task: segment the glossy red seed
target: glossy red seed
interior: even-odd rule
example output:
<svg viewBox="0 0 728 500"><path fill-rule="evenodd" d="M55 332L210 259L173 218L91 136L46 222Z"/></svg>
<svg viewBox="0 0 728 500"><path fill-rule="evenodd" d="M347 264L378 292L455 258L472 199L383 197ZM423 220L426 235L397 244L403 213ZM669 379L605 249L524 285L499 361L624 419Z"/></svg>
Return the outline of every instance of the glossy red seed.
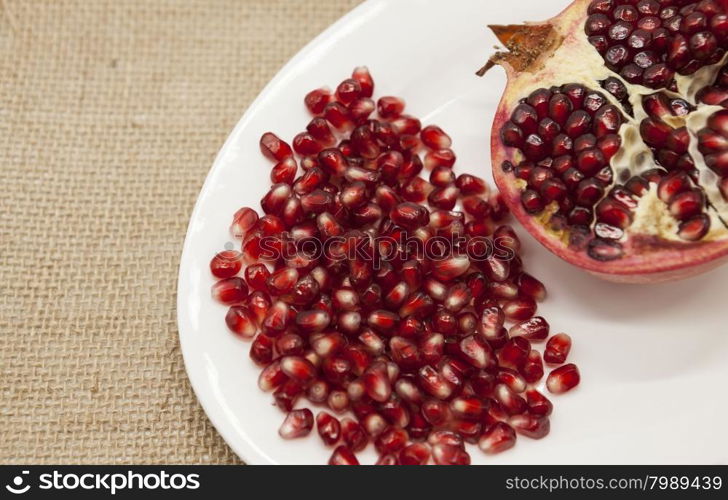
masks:
<svg viewBox="0 0 728 500"><path fill-rule="evenodd" d="M555 394L560 394L568 391L577 386L580 382L580 374L578 368L573 364L567 364L553 370L547 377L546 385L549 391Z"/></svg>
<svg viewBox="0 0 728 500"><path fill-rule="evenodd" d="M210 270L213 275L219 278L229 278L235 276L241 270L243 262L243 256L240 252L232 250L228 250L217 253L210 262Z"/></svg>
<svg viewBox="0 0 728 500"><path fill-rule="evenodd" d="M533 439L540 439L546 436L550 430L550 423L548 418L527 413L525 414L512 416L509 420L509 423L517 433Z"/></svg>
<svg viewBox="0 0 728 500"><path fill-rule="evenodd" d="M390 428L385 430L377 436L374 444L378 452L382 454L399 452L405 446L408 440L408 433L403 429L395 427Z"/></svg>
<svg viewBox="0 0 728 500"><path fill-rule="evenodd" d="M257 329L255 318L246 306L232 306L227 313L225 319L227 325L230 330L244 338L251 338L256 335Z"/></svg>
<svg viewBox="0 0 728 500"><path fill-rule="evenodd" d="M379 99L377 103L378 114L383 118L398 118L404 110L405 102L400 98L389 96L384 96Z"/></svg>
<svg viewBox="0 0 728 500"><path fill-rule="evenodd" d="M372 97L374 88L374 82L369 70L366 66L357 66L353 71L352 75L352 79L356 80L359 84L361 91L361 96L369 98Z"/></svg>
<svg viewBox="0 0 728 500"><path fill-rule="evenodd" d="M536 305L533 299L529 297L525 297L506 301L503 305L503 312L508 319L521 321L532 317L536 310Z"/></svg>
<svg viewBox="0 0 728 500"><path fill-rule="evenodd" d="M420 137L423 143L429 148L435 150L440 150L450 148L452 144L451 138L439 127L435 125L430 125L423 128L420 133Z"/></svg>
<svg viewBox="0 0 728 500"><path fill-rule="evenodd" d="M413 443L403 448L399 453L399 463L402 465L426 465L431 457L431 451L429 446L423 443Z"/></svg>
<svg viewBox="0 0 728 500"><path fill-rule="evenodd" d="M452 393L452 388L440 374L431 366L428 365L421 368L418 372L418 383L423 390L436 398L443 400L448 398Z"/></svg>
<svg viewBox="0 0 728 500"><path fill-rule="evenodd" d="M564 363L571 349L572 342L570 336L564 333L560 333L553 336L548 340L544 353L544 360L550 364L560 364Z"/></svg>
<svg viewBox="0 0 728 500"><path fill-rule="evenodd" d="M534 384L542 379L544 373L544 369L541 354L535 350L531 350L526 361L521 368L521 372L527 383Z"/></svg>
<svg viewBox="0 0 728 500"><path fill-rule="evenodd" d="M338 419L325 411L320 411L316 417L316 424L318 433L325 445L332 446L338 442L341 436L341 426Z"/></svg>
<svg viewBox="0 0 728 500"><path fill-rule="evenodd" d="M430 151L425 155L424 164L425 168L431 170L438 166L443 166L449 168L453 167L456 160L456 154L450 149L440 149L442 150Z"/></svg>
<svg viewBox="0 0 728 500"><path fill-rule="evenodd" d="M511 448L515 445L516 435L514 429L504 422L498 422L493 425L484 432L478 441L478 445L481 450L486 453L491 454L499 453Z"/></svg>
<svg viewBox="0 0 728 500"><path fill-rule="evenodd" d="M347 446L341 445L336 448L333 453L329 460L328 465L360 465L359 462L354 454Z"/></svg>
<svg viewBox="0 0 728 500"><path fill-rule="evenodd" d="M341 434L344 442L348 448L355 452L360 451L365 448L368 442L368 438L363 427L356 421L350 418L346 417L341 420Z"/></svg>
<svg viewBox="0 0 728 500"><path fill-rule="evenodd" d="M243 279L239 277L233 277L229 278L223 279L213 285L212 290L212 298L222 303L230 305L240 303L244 301L248 295L248 289L247 285Z"/></svg>
<svg viewBox="0 0 728 500"><path fill-rule="evenodd" d="M471 461L468 453L460 447L442 443L432 445L432 455L434 462L438 465L470 465Z"/></svg>
<svg viewBox="0 0 728 500"><path fill-rule="evenodd" d="M243 207L236 212L233 218L233 221L231 225L230 231L233 236L237 238L244 238L248 233L256 224L259 218L258 214L252 209L247 207Z"/></svg>
<svg viewBox="0 0 728 500"><path fill-rule="evenodd" d="M552 403L540 392L534 389L530 389L525 392L530 413L534 415L543 416L548 416L552 413L553 407Z"/></svg>
<svg viewBox="0 0 728 500"><path fill-rule="evenodd" d="M509 333L510 337L522 336L529 340L534 341L545 340L548 336L550 327L547 321L542 316L536 316L526 320L515 324L510 328Z"/></svg>
<svg viewBox="0 0 728 500"><path fill-rule="evenodd" d="M332 95L330 90L326 88L319 88L310 92L305 96L304 103L310 112L315 115L321 114L326 106L332 99Z"/></svg>
<svg viewBox="0 0 728 500"><path fill-rule="evenodd" d="M400 465L399 460L396 454L385 454L380 456L375 464L376 465L390 466L395 465Z"/></svg>
<svg viewBox="0 0 728 500"><path fill-rule="evenodd" d="M290 146L279 138L273 132L265 132L260 139L260 148L263 154L270 159L277 162L284 160L284 159L293 155L293 151Z"/></svg>

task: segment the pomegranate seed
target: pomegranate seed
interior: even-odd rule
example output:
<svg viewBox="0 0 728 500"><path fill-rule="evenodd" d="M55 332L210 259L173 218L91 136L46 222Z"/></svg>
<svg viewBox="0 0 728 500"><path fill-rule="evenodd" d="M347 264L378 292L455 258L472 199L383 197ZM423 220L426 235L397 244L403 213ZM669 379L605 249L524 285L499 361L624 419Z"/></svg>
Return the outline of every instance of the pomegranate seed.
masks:
<svg viewBox="0 0 728 500"><path fill-rule="evenodd" d="M307 360L298 356L285 356L279 359L281 369L283 373L292 379L302 382L310 381L316 374L316 368Z"/></svg>
<svg viewBox="0 0 728 500"><path fill-rule="evenodd" d="M229 278L238 274L242 267L243 259L243 255L239 252L231 250L220 252L214 256L210 263L211 274L219 278Z"/></svg>
<svg viewBox="0 0 728 500"><path fill-rule="evenodd" d="M564 363L570 351L572 343L571 339L566 333L560 333L553 336L548 340L544 353L544 360L550 364L560 364Z"/></svg>
<svg viewBox="0 0 728 500"><path fill-rule="evenodd" d="M526 361L522 367L521 372L527 382L533 384L541 380L544 374L544 368L540 353L535 350L531 350Z"/></svg>
<svg viewBox="0 0 728 500"><path fill-rule="evenodd" d="M325 445L332 446L338 442L341 436L341 426L339 420L325 411L321 411L316 417L316 424L318 433Z"/></svg>
<svg viewBox="0 0 728 500"><path fill-rule="evenodd" d="M276 404L283 412L290 412L299 398L303 391L303 386L298 381L292 380L288 380L275 390L273 396Z"/></svg>
<svg viewBox="0 0 728 500"><path fill-rule="evenodd" d="M547 377L546 385L549 391L555 394L560 394L569 391L578 385L580 381L580 374L578 368L573 364L567 364L553 370Z"/></svg>
<svg viewBox="0 0 728 500"><path fill-rule="evenodd" d="M405 102L400 98L389 96L385 96L378 99L377 107L379 115L383 118L396 118L400 116L404 110Z"/></svg>
<svg viewBox="0 0 728 500"><path fill-rule="evenodd" d="M341 131L350 130L355 125L347 108L339 102L331 102L325 106L323 113L324 118L335 128Z"/></svg>
<svg viewBox="0 0 728 500"><path fill-rule="evenodd" d="M357 99L362 95L362 90L361 86L357 80L352 78L344 80L340 83L336 90L336 96L339 101L345 105L348 105Z"/></svg>
<svg viewBox="0 0 728 500"><path fill-rule="evenodd" d="M385 419L379 414L375 412L371 412L364 416L361 420L362 425L368 435L374 438L378 436L386 430L389 426Z"/></svg>
<svg viewBox="0 0 728 500"><path fill-rule="evenodd" d="M404 448L408 440L408 433L403 429L392 427L385 430L377 436L374 444L378 452L382 454L391 453L395 453Z"/></svg>
<svg viewBox="0 0 728 500"><path fill-rule="evenodd" d="M357 422L350 418L346 417L341 420L341 435L344 442L348 448L355 452L363 450L366 446L368 442L368 438L363 427Z"/></svg>
<svg viewBox="0 0 728 500"><path fill-rule="evenodd" d="M516 415L510 418L509 422L513 429L520 434L533 439L540 439L546 436L550 430L550 423L548 417L534 415L526 413L521 415Z"/></svg>
<svg viewBox="0 0 728 500"><path fill-rule="evenodd" d="M522 321L527 319L533 316L536 310L536 305L533 299L529 297L525 297L523 298L515 299L507 301L503 304L503 312L508 319Z"/></svg>
<svg viewBox="0 0 728 500"><path fill-rule="evenodd" d="M434 207L444 210L452 210L457 202L457 199L460 193L458 188L453 185L437 188L430 192L428 198L428 202Z"/></svg>
<svg viewBox="0 0 728 500"><path fill-rule="evenodd" d="M521 393L525 391L526 387L526 380L520 375L514 371L507 368L502 368L499 372L496 379L498 383L502 383L506 385L513 391L517 393Z"/></svg>
<svg viewBox="0 0 728 500"><path fill-rule="evenodd" d="M436 166L430 174L430 183L435 186L440 187L445 187L451 185L455 182L455 175L452 170L453 169L443 166Z"/></svg>
<svg viewBox="0 0 728 500"><path fill-rule="evenodd" d="M384 465L386 466L399 465L398 459L395 454L384 454L379 457L375 465Z"/></svg>
<svg viewBox="0 0 728 500"><path fill-rule="evenodd" d="M276 164L271 171L270 179L274 184L281 183L292 185L294 181L298 166L295 161L291 156Z"/></svg>
<svg viewBox="0 0 728 500"><path fill-rule="evenodd" d="M543 340L547 338L550 328L548 322L543 317L537 316L524 321L523 321L512 326L509 331L509 335L512 337L521 336L529 340Z"/></svg>
<svg viewBox="0 0 728 500"><path fill-rule="evenodd" d="M451 149L440 149L442 150L430 151L425 155L424 165L429 171L436 167L441 166L449 168L453 167L457 157Z"/></svg>
<svg viewBox="0 0 728 500"><path fill-rule="evenodd" d="M244 338L251 338L256 335L257 329L256 322L253 316L246 306L232 306L228 311L225 320L227 325L230 330Z"/></svg>
<svg viewBox="0 0 728 500"><path fill-rule="evenodd" d="M434 462L438 465L470 465L471 461L468 453L460 447L442 443L432 445L432 455Z"/></svg>
<svg viewBox="0 0 728 500"><path fill-rule="evenodd" d="M248 288L244 280L238 277L229 278L223 279L214 284L212 288L212 298L224 304L230 305L240 303L244 301L248 295Z"/></svg>
<svg viewBox="0 0 728 500"><path fill-rule="evenodd" d="M491 454L499 453L511 448L515 445L516 435L514 429L507 424L502 422L498 422L493 425L484 432L478 441L478 445L481 450L486 453Z"/></svg>
<svg viewBox="0 0 728 500"><path fill-rule="evenodd" d="M421 203L425 201L434 188L429 182L419 177L414 177L402 188L401 193L402 198L413 203Z"/></svg>
<svg viewBox="0 0 728 500"><path fill-rule="evenodd" d="M475 397L456 397L450 403L450 410L455 417L465 419L478 419L481 417L485 410L483 402L479 399Z"/></svg>
<svg viewBox="0 0 728 500"><path fill-rule="evenodd" d="M495 366L496 360L490 345L473 336L469 336L461 339L458 346L461 357L467 362L473 366L480 369L488 369Z"/></svg>
<svg viewBox="0 0 728 500"><path fill-rule="evenodd" d="M270 306L262 323L262 328L263 332L270 336L276 336L281 334L288 326L290 324L289 307L285 302L278 301Z"/></svg>
<svg viewBox="0 0 728 500"><path fill-rule="evenodd" d="M304 101L306 106L311 113L315 115L318 115L322 113L325 107L332 99L332 95L329 89L323 88L316 89L308 93L305 97Z"/></svg>
<svg viewBox="0 0 728 500"><path fill-rule="evenodd" d="M525 391L530 414L544 417L548 416L552 413L553 405L546 397L535 389Z"/></svg>
<svg viewBox="0 0 728 500"><path fill-rule="evenodd" d="M434 447L435 445L442 444L462 449L464 445L463 439L461 435L455 432L448 430L436 430L431 432L430 432L427 438L427 442Z"/></svg>
<svg viewBox="0 0 728 500"><path fill-rule="evenodd" d="M266 214L270 214L277 215L281 214L286 203L291 195L291 186L284 183L273 184L270 190L261 200L261 207Z"/></svg>
<svg viewBox="0 0 728 500"><path fill-rule="evenodd" d="M400 366L407 370L416 368L420 363L420 353L415 343L403 337L396 336L391 338L389 343L392 360Z"/></svg>
<svg viewBox="0 0 728 500"><path fill-rule="evenodd" d="M403 400L411 404L418 405L423 401L423 396L413 379L404 377L399 379L395 382L395 390L398 396Z"/></svg>
<svg viewBox="0 0 728 500"><path fill-rule="evenodd" d="M370 327L376 331L385 334L395 328L400 318L397 314L389 311L380 309L371 312L367 318L367 322Z"/></svg>
<svg viewBox="0 0 728 500"><path fill-rule="evenodd" d="M286 333L275 339L276 351L282 356L299 356L304 353L305 345L304 341L300 336L293 333Z"/></svg>
<svg viewBox="0 0 728 500"><path fill-rule="evenodd" d="M372 77L367 67L365 66L360 66L355 68L352 74L352 78L358 82L361 90L361 95L364 97L372 97L374 88L374 82Z"/></svg>
<svg viewBox="0 0 728 500"><path fill-rule="evenodd" d="M324 119L319 117L316 117L311 120L307 126L307 131L310 136L322 146L329 147L335 145L336 140L329 126L328 122ZM321 146L317 148L313 147L310 149L319 149L314 153L309 153L312 155L317 154L321 150ZM309 157L314 159L313 155ZM296 146L294 141L294 143L294 149Z"/></svg>
<svg viewBox="0 0 728 500"><path fill-rule="evenodd" d="M259 218L257 213L249 207L243 207L236 212L233 218L230 230L231 234L236 238L244 238L248 233L256 224Z"/></svg>
<svg viewBox="0 0 728 500"><path fill-rule="evenodd" d="M258 334L251 345L250 354L251 359L256 363L260 365L267 365L272 362L273 354L273 339L263 334Z"/></svg>
<svg viewBox="0 0 728 500"><path fill-rule="evenodd" d="M342 413L346 411L349 407L349 401L347 392L337 389L333 389L335 390L330 391L327 401L327 403L330 409L337 413Z"/></svg>
<svg viewBox="0 0 728 500"><path fill-rule="evenodd" d="M271 391L275 389L285 382L288 378L282 370L280 363L277 359L264 368L259 377L258 382L259 388L265 392Z"/></svg>
<svg viewBox="0 0 728 500"><path fill-rule="evenodd" d="M508 340L499 353L498 357L501 366L517 370L526 362L530 350L530 343L523 337L514 337Z"/></svg>
<svg viewBox="0 0 728 500"><path fill-rule="evenodd" d="M360 465L359 462L353 452L347 447L343 445L339 445L334 451L328 462L329 465Z"/></svg>
<svg viewBox="0 0 728 500"><path fill-rule="evenodd" d="M429 148L434 150L438 150L450 148L452 144L451 138L439 127L435 125L431 125L423 128L420 133L420 137L423 143Z"/></svg>
<svg viewBox="0 0 728 500"><path fill-rule="evenodd" d="M438 372L432 367L427 365L418 370L418 381L423 390L436 398L443 400L449 398L452 393L452 388Z"/></svg>
<svg viewBox="0 0 728 500"><path fill-rule="evenodd" d="M356 124L361 124L367 121L367 120L376 108L376 104L372 99L366 98L359 98L350 104L349 109L351 116Z"/></svg>
<svg viewBox="0 0 728 500"><path fill-rule="evenodd" d="M399 452L399 463L402 465L426 465L430 459L431 453L429 446L423 443L415 443L407 446Z"/></svg>
<svg viewBox="0 0 728 500"><path fill-rule="evenodd" d="M705 214L701 214L680 223L678 231L678 234L682 239L690 241L697 241L702 239L708 232L710 228L710 217Z"/></svg>
<svg viewBox="0 0 728 500"><path fill-rule="evenodd" d="M290 146L271 132L267 132L260 138L260 149L264 155L274 161L278 162L283 160L288 157L292 156L293 152Z"/></svg>
<svg viewBox="0 0 728 500"><path fill-rule="evenodd" d="M288 413L283 423L279 429L279 435L285 439L292 439L307 436L313 428L313 415L310 409L301 409L297 410L294 410Z"/></svg>
<svg viewBox="0 0 728 500"><path fill-rule="evenodd" d="M510 415L520 414L527 410L527 405L526 401L505 384L497 384L494 390L494 397Z"/></svg>
<svg viewBox="0 0 728 500"><path fill-rule="evenodd" d="M363 374L362 379L366 391L368 396L375 401L384 402L388 400L392 393L391 383L388 376L386 365L380 362L376 362L370 366L368 370Z"/></svg>
<svg viewBox="0 0 728 500"><path fill-rule="evenodd" d="M421 409L422 415L427 422L434 426L439 426L445 423L449 419L450 415L449 406L446 402L437 400L428 400L423 403Z"/></svg>
<svg viewBox="0 0 728 500"><path fill-rule="evenodd" d="M467 256L457 255L452 255L444 259L438 260L432 262L432 274L437 279L444 282L449 282L461 276L467 272L470 266L470 262Z"/></svg>
<svg viewBox="0 0 728 500"><path fill-rule="evenodd" d="M484 337L489 341L499 337L501 333L505 319L505 315L500 307L496 306L492 306L483 310L481 317L481 331Z"/></svg>
<svg viewBox="0 0 728 500"><path fill-rule="evenodd" d="M521 273L518 279L519 293L524 296L529 297L537 301L541 301L545 300L547 294L546 289L542 282L541 282L532 276L526 273Z"/></svg>

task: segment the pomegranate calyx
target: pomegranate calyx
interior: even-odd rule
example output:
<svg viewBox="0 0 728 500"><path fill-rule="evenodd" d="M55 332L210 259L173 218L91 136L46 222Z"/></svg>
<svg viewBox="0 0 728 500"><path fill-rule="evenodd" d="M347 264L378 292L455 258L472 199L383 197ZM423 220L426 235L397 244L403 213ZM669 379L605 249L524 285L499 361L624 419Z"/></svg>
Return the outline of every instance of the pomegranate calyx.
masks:
<svg viewBox="0 0 728 500"><path fill-rule="evenodd" d="M521 25L514 24L510 25L492 25L488 26L507 50L499 51L492 55L484 67L475 74L482 76L495 65L507 64L517 72L529 72L539 68L545 58L549 57L560 45L563 39L549 23L541 24L528 23Z"/></svg>

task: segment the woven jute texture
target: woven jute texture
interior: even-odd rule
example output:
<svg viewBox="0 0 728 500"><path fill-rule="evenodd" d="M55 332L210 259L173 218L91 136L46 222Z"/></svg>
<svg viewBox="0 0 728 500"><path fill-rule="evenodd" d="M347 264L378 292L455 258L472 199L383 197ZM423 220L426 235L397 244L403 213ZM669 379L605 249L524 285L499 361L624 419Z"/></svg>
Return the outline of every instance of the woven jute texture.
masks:
<svg viewBox="0 0 728 500"><path fill-rule="evenodd" d="M351 0L0 0L0 288L0 463L235 463L239 461L211 426L190 389L180 352L175 317L176 272L189 214L214 156L238 118L263 86L299 48L359 2Z"/></svg>

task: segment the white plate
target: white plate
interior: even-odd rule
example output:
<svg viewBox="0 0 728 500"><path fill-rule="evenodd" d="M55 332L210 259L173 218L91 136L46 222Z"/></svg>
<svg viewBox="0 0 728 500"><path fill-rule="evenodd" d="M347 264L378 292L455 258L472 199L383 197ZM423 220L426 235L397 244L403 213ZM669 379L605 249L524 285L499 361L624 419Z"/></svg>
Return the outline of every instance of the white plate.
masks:
<svg viewBox="0 0 728 500"><path fill-rule="evenodd" d="M310 120L301 102L306 92L325 84L333 87L361 63L369 66L376 83L375 94L405 96L409 110L426 123L438 123L453 136L459 172L469 171L490 179L489 146L490 123L505 79L499 68L478 79L475 75L497 41L484 27L490 23L516 23L526 18L545 19L559 12L568 2L559 0L514 0L510 2L488 2L481 0L369 0L328 29L293 58L251 105L222 148L200 194L190 222L180 267L178 291L178 318L181 346L191 383L208 417L234 451L249 464L325 464L331 453L314 434L305 439L284 442L276 433L284 415L271 404L272 396L259 391L256 382L259 371L248 358L249 342L240 341L227 331L223 318L227 309L210 299L209 259L231 241L228 231L231 214L241 206L256 207L269 186L270 163L259 153L258 138L269 129L290 140ZM728 381L728 335L725 308L728 267L688 281L652 286L619 285L602 282L562 262L523 234L527 268L549 285L550 296L540 309L556 331L568 331L576 342L570 358L582 368L582 386L568 395L556 397L551 434L540 442L521 438L515 448L493 458L471 449L472 461L485 464L728 463L728 436L723 426L728 407L724 384ZM360 459L365 463L373 463L371 447Z"/></svg>

